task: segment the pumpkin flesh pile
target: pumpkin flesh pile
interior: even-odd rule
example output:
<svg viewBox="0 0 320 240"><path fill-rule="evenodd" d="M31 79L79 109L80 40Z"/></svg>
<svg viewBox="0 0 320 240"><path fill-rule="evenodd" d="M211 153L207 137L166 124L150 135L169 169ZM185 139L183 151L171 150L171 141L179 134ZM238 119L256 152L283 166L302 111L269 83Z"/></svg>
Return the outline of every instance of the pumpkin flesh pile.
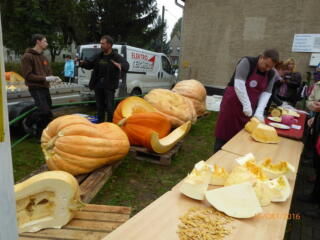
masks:
<svg viewBox="0 0 320 240"><path fill-rule="evenodd" d="M120 127L112 123L108 123L94 124L82 117L75 115L67 115L54 119L42 133L41 141L41 145L49 170L61 170L66 171L74 175L90 172L104 165L112 163L122 158L128 153L130 145L127 136Z"/></svg>
<svg viewBox="0 0 320 240"><path fill-rule="evenodd" d="M35 232L45 228L60 228L69 222L74 217L74 211L78 210L85 205L80 200L80 191L78 183L72 175L66 172L60 171L50 171L48 172L44 172L34 176L21 183L15 185L14 189L16 197L16 213L19 233L26 232Z"/></svg>
<svg viewBox="0 0 320 240"><path fill-rule="evenodd" d="M206 95L207 95L205 87L203 86L201 82L200 82L196 80L192 79L190 80L186 80L180 81L176 84L172 90L172 91L177 93L185 97L189 98L192 102L198 116L203 115L206 110Z"/></svg>

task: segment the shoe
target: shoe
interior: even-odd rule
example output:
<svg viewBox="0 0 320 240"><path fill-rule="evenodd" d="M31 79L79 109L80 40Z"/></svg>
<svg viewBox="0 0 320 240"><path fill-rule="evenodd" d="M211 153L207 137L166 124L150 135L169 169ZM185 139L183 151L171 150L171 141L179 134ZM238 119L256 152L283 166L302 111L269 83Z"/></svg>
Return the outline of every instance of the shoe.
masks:
<svg viewBox="0 0 320 240"><path fill-rule="evenodd" d="M309 195L299 195L297 198L299 201L307 203L317 203L317 201L312 194L307 194Z"/></svg>
<svg viewBox="0 0 320 240"><path fill-rule="evenodd" d="M32 124L30 127L27 123L27 118L24 118L22 121L22 125L25 132L30 134L34 136L37 134L37 128L35 124Z"/></svg>
<svg viewBox="0 0 320 240"><path fill-rule="evenodd" d="M320 219L320 209L319 207L317 208L305 210L301 212L303 216L309 217L311 218Z"/></svg>

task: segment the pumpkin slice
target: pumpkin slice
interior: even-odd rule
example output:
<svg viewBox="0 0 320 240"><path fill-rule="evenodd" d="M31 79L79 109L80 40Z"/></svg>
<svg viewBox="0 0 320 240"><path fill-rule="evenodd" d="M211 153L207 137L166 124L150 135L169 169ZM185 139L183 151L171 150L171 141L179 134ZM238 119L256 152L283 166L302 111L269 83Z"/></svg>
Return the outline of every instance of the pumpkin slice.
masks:
<svg viewBox="0 0 320 240"><path fill-rule="evenodd" d="M253 217L258 214L262 212L262 209L252 186L248 181L244 183L220 188L208 191L204 194L209 203L218 210L223 212L229 216L237 218L248 218Z"/></svg>
<svg viewBox="0 0 320 240"><path fill-rule="evenodd" d="M289 183L286 177L285 176L281 176L271 181L268 181L268 185L270 189L272 194L271 201L274 202L282 202L286 201L289 197L292 191Z"/></svg>
<svg viewBox="0 0 320 240"><path fill-rule="evenodd" d="M282 161L278 163L274 164L274 162L273 164L271 158L267 158L262 162L261 167L264 172L268 177L273 179L278 177L282 175L286 175L289 176L290 174L295 172L295 167L286 161Z"/></svg>
<svg viewBox="0 0 320 240"><path fill-rule="evenodd" d="M212 171L210 183L212 185L221 185L223 186L225 184L226 180L227 179L229 175L227 171L224 168L220 167L219 167L215 164L213 168L213 173Z"/></svg>
<svg viewBox="0 0 320 240"><path fill-rule="evenodd" d="M189 197L198 200L203 200L211 178L212 170L212 166L208 164L202 160L196 164L195 165L192 171L184 180L180 188L180 192Z"/></svg>
<svg viewBox="0 0 320 240"><path fill-rule="evenodd" d="M260 123L253 131L251 134L252 138L257 141L263 143L278 143L280 142L280 138L279 138L275 128L272 127L262 123Z"/></svg>
<svg viewBox="0 0 320 240"><path fill-rule="evenodd" d="M14 187L16 198L16 213L19 233L26 232L35 232L45 228L60 228L69 222L74 217L74 211L78 210L85 205L80 200L80 189L77 180L69 173L61 171L47 171L34 176L21 183L15 185Z"/></svg>
<svg viewBox="0 0 320 240"><path fill-rule="evenodd" d="M117 124L124 118L127 118L131 116L136 113L155 112L157 111L152 105L142 98L135 96L131 96L121 101L118 105L114 113L113 122Z"/></svg>
<svg viewBox="0 0 320 240"><path fill-rule="evenodd" d="M174 147L189 131L191 127L191 122L189 121L177 128L165 137L160 139L159 140L159 135L156 131L151 134L151 146L152 150L158 153L164 153L168 151Z"/></svg>
<svg viewBox="0 0 320 240"><path fill-rule="evenodd" d="M247 122L245 126L245 130L249 132L250 133L252 133L254 129L258 126L259 123L261 123L257 118L253 117L254 118L251 118L249 122Z"/></svg>

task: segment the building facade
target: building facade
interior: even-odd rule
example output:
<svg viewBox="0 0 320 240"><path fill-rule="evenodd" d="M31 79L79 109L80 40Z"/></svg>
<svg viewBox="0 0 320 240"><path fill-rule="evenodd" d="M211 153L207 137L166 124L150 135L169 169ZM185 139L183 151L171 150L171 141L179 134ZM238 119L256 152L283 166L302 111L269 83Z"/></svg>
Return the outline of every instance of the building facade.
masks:
<svg viewBox="0 0 320 240"><path fill-rule="evenodd" d="M220 88L224 88L227 84L234 71L235 66L241 57L246 56L256 56L262 53L265 49L274 48L279 51L281 60L285 60L289 57L295 58L297 65L297 70L300 71L305 78L306 72L311 70L309 65L311 53L292 52L292 45L295 34L314 33L320 33L320 13L319 15L320 4L320 0L268 0L264 1L248 0L185 0L183 28L182 29L182 49L180 63L180 79L197 79L206 85Z"/></svg>

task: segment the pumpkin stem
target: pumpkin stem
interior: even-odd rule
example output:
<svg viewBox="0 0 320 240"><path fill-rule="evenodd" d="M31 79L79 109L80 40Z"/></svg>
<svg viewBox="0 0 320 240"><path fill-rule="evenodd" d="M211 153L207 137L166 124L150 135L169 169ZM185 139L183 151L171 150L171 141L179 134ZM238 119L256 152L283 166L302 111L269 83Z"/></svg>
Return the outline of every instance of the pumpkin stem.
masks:
<svg viewBox="0 0 320 240"><path fill-rule="evenodd" d="M49 140L48 145L47 143L46 149L48 150L53 148L55 143L59 136L59 133L58 135Z"/></svg>
<svg viewBox="0 0 320 240"><path fill-rule="evenodd" d="M127 120L127 118L125 118L121 119L118 123L117 122L118 126L122 127L124 124L125 126L125 124Z"/></svg>

